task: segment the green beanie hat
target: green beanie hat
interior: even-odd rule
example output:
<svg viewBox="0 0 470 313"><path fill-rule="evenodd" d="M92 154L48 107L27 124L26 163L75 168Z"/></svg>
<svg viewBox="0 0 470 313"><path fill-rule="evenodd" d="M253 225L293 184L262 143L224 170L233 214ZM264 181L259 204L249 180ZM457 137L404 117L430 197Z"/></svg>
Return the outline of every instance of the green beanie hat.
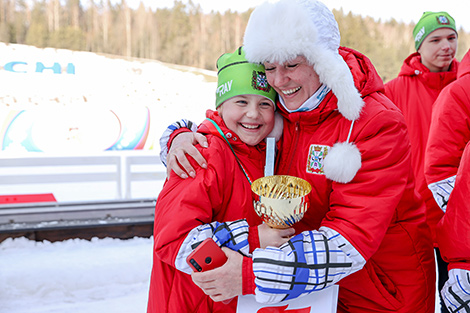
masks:
<svg viewBox="0 0 470 313"><path fill-rule="evenodd" d="M217 61L218 77L218 83L216 91L216 109L225 101L235 96L242 95L260 95L265 97L275 103L276 93L272 87L268 84L264 66L260 64L249 63L246 59L244 49L241 47L233 53L222 54Z"/></svg>
<svg viewBox="0 0 470 313"><path fill-rule="evenodd" d="M446 12L432 12L428 11L424 12L422 16L414 28L413 33L415 44L416 50L418 50L425 38L432 32L437 29L444 28L448 28L452 29L457 32L454 19Z"/></svg>

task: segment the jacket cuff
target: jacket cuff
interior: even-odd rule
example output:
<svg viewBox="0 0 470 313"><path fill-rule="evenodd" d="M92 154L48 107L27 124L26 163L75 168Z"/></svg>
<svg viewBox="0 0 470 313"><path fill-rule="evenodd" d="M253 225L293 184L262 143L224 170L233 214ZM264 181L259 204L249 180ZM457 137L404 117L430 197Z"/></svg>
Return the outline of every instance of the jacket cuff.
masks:
<svg viewBox="0 0 470 313"><path fill-rule="evenodd" d="M448 271L450 271L452 269L462 269L470 271L470 262L450 262L448 266Z"/></svg>
<svg viewBox="0 0 470 313"><path fill-rule="evenodd" d="M249 253L251 254L255 249L260 248L260 242L259 237L258 226L250 226L249 228L248 241L250 249Z"/></svg>
<svg viewBox="0 0 470 313"><path fill-rule="evenodd" d="M242 294L245 295L255 294L255 287L256 289L255 280L255 276L253 272L253 262L252 258L244 257L243 256L242 271Z"/></svg>

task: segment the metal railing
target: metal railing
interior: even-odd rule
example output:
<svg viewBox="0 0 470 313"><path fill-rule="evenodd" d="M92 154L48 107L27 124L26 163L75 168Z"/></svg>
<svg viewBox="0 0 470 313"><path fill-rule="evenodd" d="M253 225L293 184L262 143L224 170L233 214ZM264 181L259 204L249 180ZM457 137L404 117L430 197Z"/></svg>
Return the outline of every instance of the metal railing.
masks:
<svg viewBox="0 0 470 313"><path fill-rule="evenodd" d="M11 194L53 193L59 201L61 197L57 193L65 191L73 194L77 184L88 185L91 189L90 193L99 192L100 187L104 196L96 195L97 199L111 199L156 198L166 177L166 169L161 162L157 153L153 151L110 151L98 154L88 155L49 155L39 154L32 156L16 156L0 155L0 195ZM135 190L133 184L141 182L150 191L139 196L134 196ZM80 201L79 197L65 197L65 201ZM107 187L106 194L103 186Z"/></svg>
<svg viewBox="0 0 470 313"><path fill-rule="evenodd" d="M14 203L0 203L0 242L10 237L24 236L36 240L62 240L68 238L89 238L93 236L127 238L137 234L147 236L152 234L155 205L156 199L166 177L166 170L156 153L147 151L113 151L90 155L46 155L8 156L0 154L0 195L19 194L52 193L57 197L58 202ZM75 197L76 193L88 193L92 196L79 194Z"/></svg>

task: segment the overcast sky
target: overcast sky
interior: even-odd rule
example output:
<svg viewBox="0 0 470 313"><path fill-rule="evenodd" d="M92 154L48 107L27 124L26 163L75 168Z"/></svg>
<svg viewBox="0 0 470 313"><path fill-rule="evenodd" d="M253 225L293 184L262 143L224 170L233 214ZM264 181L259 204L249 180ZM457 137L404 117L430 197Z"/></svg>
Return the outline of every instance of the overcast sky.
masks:
<svg viewBox="0 0 470 313"><path fill-rule="evenodd" d="M401 21L409 23L418 21L424 11L446 11L455 19L458 28L463 27L466 32L470 32L470 0L396 0L392 1L362 0L322 0L330 9L339 9L342 7L345 13L351 11L355 14L359 14L363 16L370 16L376 19L388 20L392 18L400 22ZM257 6L266 0L235 0L231 1L223 0L191 0L196 4L200 4L201 8L206 12L213 10L224 12L229 9L236 11L244 11ZM161 7L172 7L175 0L142 0L147 5L151 5L152 8ZM136 6L141 0L126 0L132 6ZM185 4L189 0L182 0Z"/></svg>

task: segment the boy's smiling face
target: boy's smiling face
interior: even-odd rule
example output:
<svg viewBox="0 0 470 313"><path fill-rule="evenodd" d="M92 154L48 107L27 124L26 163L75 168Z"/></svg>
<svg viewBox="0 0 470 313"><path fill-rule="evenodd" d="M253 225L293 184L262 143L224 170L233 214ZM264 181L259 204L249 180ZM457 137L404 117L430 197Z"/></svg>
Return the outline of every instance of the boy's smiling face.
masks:
<svg viewBox="0 0 470 313"><path fill-rule="evenodd" d="M258 95L239 95L226 100L217 110L228 128L236 134L240 140L251 146L255 145L262 141L272 130L274 126L274 106L273 102L265 97Z"/></svg>
<svg viewBox="0 0 470 313"><path fill-rule="evenodd" d="M458 43L457 38L457 34L454 30L447 28L441 28L432 32L426 37L418 50L421 56L421 62L432 72L438 72L449 71L456 52Z"/></svg>

